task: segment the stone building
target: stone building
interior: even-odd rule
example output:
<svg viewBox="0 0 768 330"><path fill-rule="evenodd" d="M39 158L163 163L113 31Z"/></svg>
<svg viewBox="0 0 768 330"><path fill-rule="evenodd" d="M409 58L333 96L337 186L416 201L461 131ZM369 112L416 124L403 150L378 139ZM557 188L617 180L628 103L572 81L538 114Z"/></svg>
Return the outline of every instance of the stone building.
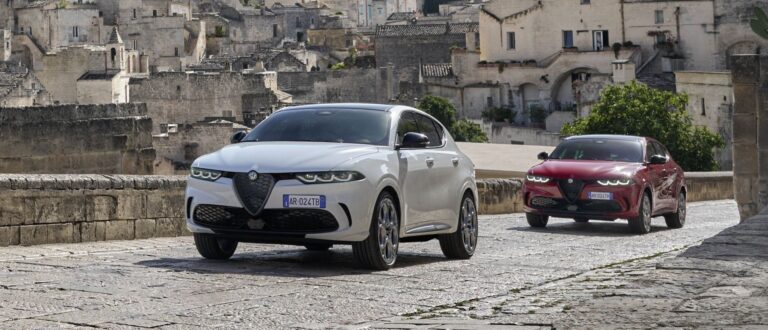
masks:
<svg viewBox="0 0 768 330"><path fill-rule="evenodd" d="M394 101L398 93L393 71L391 67L382 67L375 69L351 69L321 72L282 72L277 75L279 89L293 95L293 102L298 104L355 102L370 103L389 103Z"/></svg>
<svg viewBox="0 0 768 330"><path fill-rule="evenodd" d="M50 103L50 98L44 87L31 71L22 65L17 63L0 61L0 107L23 107L37 105L46 105Z"/></svg>
<svg viewBox="0 0 768 330"><path fill-rule="evenodd" d="M505 108L515 112L517 124L531 125L531 110L550 112L564 110L586 114L602 87L615 82L614 77L630 77L654 85L658 83L674 91L674 72L682 70L703 71L718 71L726 69L724 58L740 49L756 49L767 44L749 31L749 21L755 1L732 1L712 0L692 1L602 0L580 1L544 0L494 0L484 4L480 12L479 35L479 48L455 49L450 62L452 73L451 77L429 77L424 79L428 92L453 99L462 116L479 120L483 111L492 108ZM768 1L756 1L767 6Z"/></svg>
<svg viewBox="0 0 768 330"><path fill-rule="evenodd" d="M225 119L253 126L270 113L282 105L291 103L291 96L277 89L277 74L273 72L252 73L230 72L162 72L143 78L132 78L130 84L130 101L147 103L148 115L154 119L154 133L160 133L162 127L173 124L190 124L217 119Z"/></svg>
<svg viewBox="0 0 768 330"><path fill-rule="evenodd" d="M81 100L88 100L92 99L89 94L100 93L109 89L109 94L92 96L102 101L110 99L119 102L127 101L127 76L139 73L146 73L146 63L136 51L126 50L117 28L112 28L110 35L106 43L101 45L83 45L60 48L54 51L45 51L26 34L14 34L12 46L14 50L11 60L20 63L31 69L48 92L53 102L58 103L77 103ZM79 91L78 80L90 73L94 75L117 72L118 76L115 81L102 81L103 87L95 90L83 89ZM93 86L92 82L88 82L87 86Z"/></svg>
<svg viewBox="0 0 768 330"><path fill-rule="evenodd" d="M320 2L312 1L313 2L297 3L290 5L276 4L270 7L271 11L278 15L282 15L284 20L284 34L287 39L296 42L305 42L307 39L307 31L319 26L321 16L328 15L328 7Z"/></svg>
<svg viewBox="0 0 768 330"><path fill-rule="evenodd" d="M14 18L14 32L27 34L43 51L56 51L66 47L78 45L102 44L112 29L104 26L98 8L95 4L86 2L62 2L53 0L34 1L25 6L15 9Z"/></svg>
<svg viewBox="0 0 768 330"><path fill-rule="evenodd" d="M154 163L154 175L187 175L193 161L200 156L213 152L229 144L231 135L238 131L244 131L249 127L224 120L171 126L166 128L165 132L153 136L153 143L157 157Z"/></svg>
<svg viewBox="0 0 768 330"><path fill-rule="evenodd" d="M689 97L687 108L694 125L705 127L721 136L727 146L717 152L717 160L722 170L731 170L733 165L732 156L733 134L733 86L732 77L730 72L675 71L677 93L686 93Z"/></svg>
<svg viewBox="0 0 768 330"><path fill-rule="evenodd" d="M146 116L146 107L142 104L106 105L57 105L37 107L13 108L0 108L0 156L0 173L44 173L49 174L68 173L109 174L152 174L155 155L151 136L152 120Z"/></svg>

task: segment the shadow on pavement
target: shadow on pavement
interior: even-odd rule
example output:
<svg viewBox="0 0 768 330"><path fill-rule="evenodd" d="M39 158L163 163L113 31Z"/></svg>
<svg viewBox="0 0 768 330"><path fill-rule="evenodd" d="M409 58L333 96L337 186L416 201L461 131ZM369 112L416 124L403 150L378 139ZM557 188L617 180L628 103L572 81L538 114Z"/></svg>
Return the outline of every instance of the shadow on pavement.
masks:
<svg viewBox="0 0 768 330"><path fill-rule="evenodd" d="M591 220L587 223L578 223L571 220L557 219L553 222L551 218L546 228L535 228L527 226L506 228L507 230L534 233L559 234L565 235L588 236L615 237L626 237L637 236L637 234L632 233L629 228L627 221L618 220L614 222L606 221ZM660 225L655 222L659 221L663 222L663 218L654 218L651 233L660 232L670 230L666 225Z"/></svg>
<svg viewBox="0 0 768 330"><path fill-rule="evenodd" d="M171 271L220 274L246 274L266 276L293 277L323 277L358 274L366 274L376 272L362 268L356 263L353 255L349 249L337 248L322 252L308 251L301 248L295 249L271 250L260 252L250 252L236 253L230 260L208 260L196 255L186 258L163 258L141 261L134 264L146 267L167 269ZM394 269L423 265L438 262L447 261L444 257L440 256L400 252Z"/></svg>

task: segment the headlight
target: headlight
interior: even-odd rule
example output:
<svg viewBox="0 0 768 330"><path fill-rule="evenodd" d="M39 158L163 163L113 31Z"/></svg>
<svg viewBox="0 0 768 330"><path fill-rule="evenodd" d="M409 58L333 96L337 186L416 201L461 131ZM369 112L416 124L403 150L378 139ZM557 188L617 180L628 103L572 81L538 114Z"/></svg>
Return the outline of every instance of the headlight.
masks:
<svg viewBox="0 0 768 330"><path fill-rule="evenodd" d="M546 183L550 181L551 179L547 177L531 175L527 175L526 178L528 181L538 183Z"/></svg>
<svg viewBox="0 0 768 330"><path fill-rule="evenodd" d="M332 172L320 172L302 173L295 174L295 178L306 184L335 183L356 181L365 178L362 174L352 171L334 171Z"/></svg>
<svg viewBox="0 0 768 330"><path fill-rule="evenodd" d="M627 186L632 184L634 182L630 179L618 179L614 180L598 180L597 183L603 186Z"/></svg>
<svg viewBox="0 0 768 330"><path fill-rule="evenodd" d="M222 176L222 171L211 170L194 167L192 167L190 173L191 177L198 179L209 181L215 181Z"/></svg>

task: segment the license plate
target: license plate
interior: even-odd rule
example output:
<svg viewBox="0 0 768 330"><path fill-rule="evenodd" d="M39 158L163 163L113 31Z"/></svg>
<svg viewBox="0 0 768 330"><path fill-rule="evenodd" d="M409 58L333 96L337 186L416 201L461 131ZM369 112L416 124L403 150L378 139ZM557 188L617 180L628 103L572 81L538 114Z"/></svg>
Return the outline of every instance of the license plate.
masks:
<svg viewBox="0 0 768 330"><path fill-rule="evenodd" d="M613 193L607 192L589 192L588 197L592 200L612 200L613 198Z"/></svg>
<svg viewBox="0 0 768 330"><path fill-rule="evenodd" d="M322 209L326 208L326 197L322 195L283 195L283 208L301 208L318 209Z"/></svg>

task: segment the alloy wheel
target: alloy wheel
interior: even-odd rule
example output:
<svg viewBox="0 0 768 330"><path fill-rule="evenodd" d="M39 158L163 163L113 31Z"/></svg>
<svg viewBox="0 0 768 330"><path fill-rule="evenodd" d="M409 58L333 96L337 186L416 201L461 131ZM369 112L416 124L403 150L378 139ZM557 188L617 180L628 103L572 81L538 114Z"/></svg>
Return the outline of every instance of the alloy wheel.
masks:
<svg viewBox="0 0 768 330"><path fill-rule="evenodd" d="M646 198L643 198L642 206L643 210L642 219L643 225L645 228L645 232L650 232L651 228L652 219L651 214L652 212L651 207L650 200L648 197L644 197Z"/></svg>
<svg viewBox="0 0 768 330"><path fill-rule="evenodd" d="M476 208L474 202L471 198L465 198L461 210L461 220L462 242L466 251L471 254L473 253L477 245L478 231L478 221Z"/></svg>
<svg viewBox="0 0 768 330"><path fill-rule="evenodd" d="M378 239L379 251L384 262L388 265L392 265L396 261L399 242L398 218L396 208L392 200L390 199L384 199L380 201L379 211L377 216L378 228Z"/></svg>

